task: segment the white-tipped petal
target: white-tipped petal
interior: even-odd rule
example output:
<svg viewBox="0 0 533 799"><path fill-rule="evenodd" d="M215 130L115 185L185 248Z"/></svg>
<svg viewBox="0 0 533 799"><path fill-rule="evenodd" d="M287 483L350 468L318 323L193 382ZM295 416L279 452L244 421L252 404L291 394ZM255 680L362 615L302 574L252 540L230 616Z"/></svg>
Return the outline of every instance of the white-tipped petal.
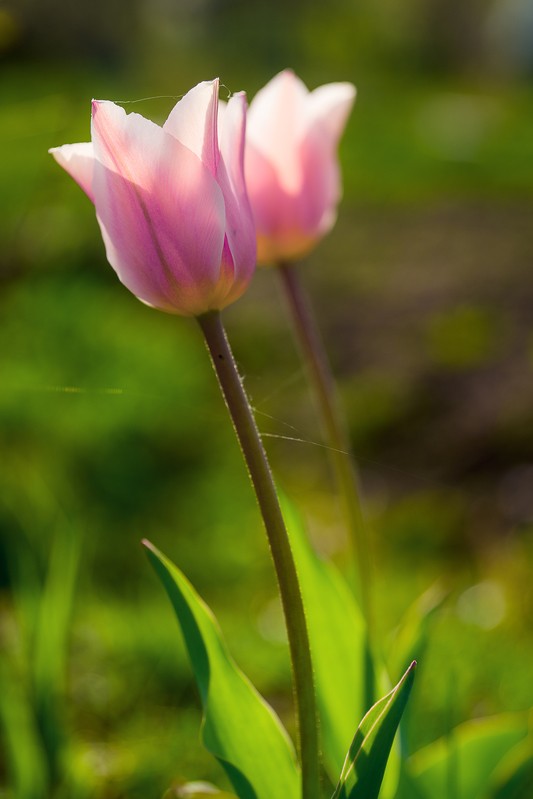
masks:
<svg viewBox="0 0 533 799"><path fill-rule="evenodd" d="M340 82L323 85L310 93L307 111L307 126L310 127L315 124L320 124L327 130L333 146L337 144L344 130L348 118L356 98L356 88L349 82Z"/></svg>
<svg viewBox="0 0 533 799"><path fill-rule="evenodd" d="M123 109L109 102L98 102L93 105L92 135L96 158L94 185L95 204L105 243L108 259L125 285L144 302L167 311L194 315L210 310L211 297L219 279L225 227L225 213L222 193L213 175L194 153L161 128L137 114L126 114Z"/></svg>
<svg viewBox="0 0 533 799"><path fill-rule="evenodd" d="M85 143L67 144L62 146L50 149L49 152L60 166L74 179L93 203L94 201L92 189L92 184L94 168L94 151L92 142Z"/></svg>
<svg viewBox="0 0 533 799"><path fill-rule="evenodd" d="M218 181L224 196L226 215L226 238L231 258L231 268L233 276L228 302L236 298L237 292L241 294L255 267L256 250L255 228L246 190L244 174L244 159L246 112L247 108L246 95L242 92L232 96L219 115L219 136L221 155L217 176Z"/></svg>
<svg viewBox="0 0 533 799"><path fill-rule="evenodd" d="M305 129L306 115L306 103L309 93L302 81L290 70L285 70L277 75L262 89L257 93L251 103L248 115L247 138L269 161L277 172L279 181L288 192L297 192L301 182L301 171L298 159L294 153Z"/></svg>
<svg viewBox="0 0 533 799"><path fill-rule="evenodd" d="M94 203L108 259L123 284L143 303L168 312L192 316L223 308L244 292L255 266L255 236L251 211L245 188L243 159L246 104L244 95L238 95L222 108L221 117L225 117L222 139L223 156L220 151L218 132L218 80L198 84L174 108L163 128L134 113L127 114L122 106L106 101L93 101L92 126L92 143L68 145L50 150L56 160L78 183Z"/></svg>
<svg viewBox="0 0 533 799"><path fill-rule="evenodd" d="M355 98L355 88L350 83L331 83L310 92L292 72L286 70L278 75L257 94L250 104L245 162L248 193L257 229L258 259L261 264L296 259L306 254L333 225L336 217L336 206L341 194L341 181L336 149Z"/></svg>
<svg viewBox="0 0 533 799"><path fill-rule="evenodd" d="M219 80L211 81L202 82L192 89L177 103L164 124L163 129L174 137L198 156L214 175L218 161L217 127Z"/></svg>

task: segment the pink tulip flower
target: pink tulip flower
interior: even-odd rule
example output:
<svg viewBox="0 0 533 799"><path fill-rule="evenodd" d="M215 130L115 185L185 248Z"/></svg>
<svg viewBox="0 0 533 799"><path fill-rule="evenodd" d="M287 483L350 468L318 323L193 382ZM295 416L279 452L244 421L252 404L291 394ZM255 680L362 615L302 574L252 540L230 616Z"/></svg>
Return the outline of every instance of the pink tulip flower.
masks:
<svg viewBox="0 0 533 799"><path fill-rule="evenodd" d="M164 311L187 316L197 316L212 310L220 310L238 298L246 288L255 267L255 232L244 181L244 144L246 117L246 98L244 93L235 94L221 109L218 102L219 82L215 80L198 84L177 103L162 128L136 113L126 114L123 108L107 101L92 101L92 142L66 145L50 150L55 159L77 182L94 204L108 259L123 284L142 302Z"/></svg>
<svg viewBox="0 0 533 799"><path fill-rule="evenodd" d="M336 209L341 193L340 173L337 156L337 147L355 98L355 87L349 83L331 83L309 92L301 80L290 70L285 70L273 78L252 100L248 113L245 162L246 181L257 230L258 262L263 264L287 262L304 256L333 227L336 217Z"/></svg>

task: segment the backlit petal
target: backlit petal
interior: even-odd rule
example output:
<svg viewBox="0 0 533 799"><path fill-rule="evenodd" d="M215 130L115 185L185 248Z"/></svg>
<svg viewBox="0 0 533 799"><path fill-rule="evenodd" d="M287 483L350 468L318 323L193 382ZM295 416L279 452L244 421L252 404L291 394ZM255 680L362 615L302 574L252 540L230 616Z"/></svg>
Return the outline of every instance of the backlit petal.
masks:
<svg viewBox="0 0 533 799"><path fill-rule="evenodd" d="M264 265L272 264L301 257L310 250L317 237L316 231L302 226L302 219L305 215L306 199L302 194L291 194L280 184L277 173L267 158L248 141L246 151L246 171L256 229L257 245L257 262Z"/></svg>
<svg viewBox="0 0 533 799"><path fill-rule="evenodd" d="M193 152L158 126L136 114L126 114L123 109L109 102L96 102L93 106L92 135L96 160L93 184L95 204L105 243L108 259L123 283L144 302L167 311L193 315L210 310L218 279L224 239L225 217L223 195L212 174Z"/></svg>
<svg viewBox="0 0 533 799"><path fill-rule="evenodd" d="M344 130L348 118L356 98L356 88L350 83L332 83L319 87L310 93L307 109L307 129L316 124L324 126L330 138L332 146L336 146Z"/></svg>
<svg viewBox="0 0 533 799"><path fill-rule="evenodd" d="M226 239L231 258L232 280L229 284L228 302L232 302L244 289L254 270L256 255L255 227L246 191L244 176L244 155L246 112L246 97L243 92L232 96L220 113L219 135L221 154L217 177L224 196L226 215Z"/></svg>
<svg viewBox="0 0 533 799"><path fill-rule="evenodd" d="M277 75L262 89L258 92L251 103L248 118L247 138L270 162L278 174L279 181L290 192L298 192L301 182L301 166L296 155L297 144L303 134L306 118L306 103L309 93L302 81L289 70L285 70Z"/></svg>
<svg viewBox="0 0 533 799"><path fill-rule="evenodd" d="M219 79L207 82L202 82L192 89L177 103L164 124L163 129L174 137L199 157L212 173L216 173L218 158L217 115L219 87Z"/></svg>
<svg viewBox="0 0 533 799"><path fill-rule="evenodd" d="M94 201L92 189L92 185L94 166L94 152L92 142L86 143L69 144L50 149L49 153L53 155L58 164L65 169L78 184L93 203Z"/></svg>
<svg viewBox="0 0 533 799"><path fill-rule="evenodd" d="M257 94L250 105L245 163L248 192L257 229L258 259L260 263L279 262L302 257L333 226L336 216L336 207L341 194L341 183L337 147L355 98L355 89L350 83L332 83L309 92L301 81L288 70L279 74Z"/></svg>
<svg viewBox="0 0 533 799"><path fill-rule="evenodd" d="M309 230L314 228L320 236L326 233L334 224L336 217L336 208L341 196L341 179L336 150L355 99L355 87L348 83L334 83L320 87L311 93L309 97L306 133L300 145L300 157L304 178L301 192L306 199L301 220L302 227Z"/></svg>
<svg viewBox="0 0 533 799"><path fill-rule="evenodd" d="M224 161L229 178L239 199L247 197L244 174L244 155L245 143L247 102L245 92L240 92L233 95L228 102L220 104L219 127L219 141L221 154Z"/></svg>
<svg viewBox="0 0 533 799"><path fill-rule="evenodd" d="M238 95L219 112L226 118L222 136L225 157L221 154L218 135L219 79L199 84L177 103L162 129L136 113L126 114L123 108L111 102L93 100L92 143L68 145L50 151L59 164L74 178L93 201L109 261L126 287L145 303L166 311L186 315L197 315L225 307L243 292L255 267L255 234L252 215L244 184L243 158L246 102L244 95Z"/></svg>

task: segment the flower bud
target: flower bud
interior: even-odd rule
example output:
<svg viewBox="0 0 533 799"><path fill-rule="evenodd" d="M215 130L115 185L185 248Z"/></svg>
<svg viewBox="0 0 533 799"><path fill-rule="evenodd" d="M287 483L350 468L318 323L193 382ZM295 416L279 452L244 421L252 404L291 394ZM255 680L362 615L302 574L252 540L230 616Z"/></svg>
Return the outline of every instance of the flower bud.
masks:
<svg viewBox="0 0 533 799"><path fill-rule="evenodd" d="M248 113L245 164L246 180L257 232L258 262L264 264L285 262L303 257L332 227L336 219L336 208L342 191L337 154L337 147L355 98L355 87L349 83L331 83L309 92L301 80L290 70L285 70L273 78L252 100Z"/></svg>
<svg viewBox="0 0 533 799"><path fill-rule="evenodd" d="M219 81L215 80L197 85L177 103L162 128L136 113L127 114L122 107L107 101L92 101L92 142L67 145L49 150L55 159L78 183L94 204L109 262L124 285L143 302L166 312L192 316L223 308L238 298L246 288L255 267L255 237L253 221L244 183L244 142L246 118L246 98L244 93L235 94L220 110L218 101Z"/></svg>

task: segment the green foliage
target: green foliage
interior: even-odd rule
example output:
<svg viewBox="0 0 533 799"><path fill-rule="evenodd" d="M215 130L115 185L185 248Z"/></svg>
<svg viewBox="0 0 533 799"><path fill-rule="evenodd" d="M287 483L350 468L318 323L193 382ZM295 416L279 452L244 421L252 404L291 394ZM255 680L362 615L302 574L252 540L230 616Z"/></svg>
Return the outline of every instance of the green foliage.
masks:
<svg viewBox="0 0 533 799"><path fill-rule="evenodd" d="M441 609L447 595L438 585L434 585L413 603L404 614L400 624L395 632L388 650L387 664L392 672L404 670L415 659L421 660L428 646L431 627L435 614Z"/></svg>
<svg viewBox="0 0 533 799"><path fill-rule="evenodd" d="M369 659L366 638L366 626L355 600L343 578L333 565L319 558L311 547L299 516L294 507L285 500L284 505L284 515L299 576L301 589L307 616L321 725L322 743L326 767L332 780L336 781L341 770L353 733L355 719L361 718L368 706L367 699L366 672Z"/></svg>
<svg viewBox="0 0 533 799"><path fill-rule="evenodd" d="M229 654L213 615L180 571L163 555L150 544L145 542L150 561L166 590L179 620L194 672L204 711L202 735L205 746L222 764L240 799L272 799L275 795L287 799L298 799L300 778L292 745L278 718L239 669Z"/></svg>
<svg viewBox="0 0 533 799"><path fill-rule="evenodd" d="M13 579L23 657L5 648L0 658L0 726L3 730L8 756L8 763L18 799L44 799L56 790L64 786L67 779L65 767L69 737L65 724L66 713L64 703L68 653L68 645L75 585L78 574L81 549L81 534L71 529L67 519L61 518L55 532L52 551L43 585L39 584L36 574L20 556L15 548L9 548L8 559ZM77 796L72 785L69 791L72 797Z"/></svg>
<svg viewBox="0 0 533 799"><path fill-rule="evenodd" d="M531 237L529 232L533 183L533 87L477 71L473 79L454 74L431 80L426 69L398 72L391 41L422 41L427 50L426 11L385 0L357 8L349 1L288 7L292 25L257 26L257 15L246 6L250 37L242 35L241 2L203 4L217 10L238 46L229 48L217 24L205 33L219 50L202 47L200 14L188 2L174 14L175 36L169 24L159 24L154 4L142 32L161 30L165 47L142 41L132 71L28 60L23 53L3 63L0 141L6 154L0 165L2 494L11 494L31 520L28 540L14 542L25 587L5 579L4 539L11 538L9 525L2 525L0 543L0 711L6 757L1 757L0 792L26 798L47 795L48 764L31 687L40 660L38 684L50 686L65 655L61 636L39 633L41 655L35 660L35 630L56 611L38 609L42 597L50 591L31 575L37 551L48 562L48 526L24 490L45 474L62 504L71 491L82 498L70 531L90 530L70 663L69 719L79 767L93 796L134 799L159 795L182 771L214 779L207 756L191 754L188 744L198 724L178 646L167 646L164 620L134 543L140 531L188 531L177 540L181 564L222 602L248 670L284 700L289 691L283 648L263 640L255 624L259 604L273 590L253 536L243 537L240 531L257 523L252 503L228 466L233 444L219 432L218 398L210 400L211 378L189 327L138 306L123 292L106 263L93 208L46 154L47 147L88 138L88 103L91 96L135 99L142 95L183 93L194 82L220 72L230 89L248 88L250 95L279 68L291 63L311 87L327 80L350 79L358 85L358 100L341 148L345 197L335 231L309 260L309 277L321 286L319 309L345 389L347 380L356 380L346 396L357 442L363 442L381 575L380 617L385 632L396 622L399 610L436 578L447 573L453 590L495 576L505 593L506 617L490 634L456 616L452 606L435 633L401 726L414 706L417 724L412 731L414 747L437 736L446 698L436 677L445 661L458 675L456 714L467 719L481 703L489 712L526 706L530 699L532 526L521 509L529 507L527 473L523 485L516 465L532 463L528 371L533 361L527 309L530 294ZM247 379L258 404L277 391L279 404L262 407L274 415L274 432L287 432L284 423L294 423L299 437L317 440L304 421L298 396L287 394L287 381L297 378L265 273L230 314ZM273 465L321 521L332 496L325 496L322 457L300 445L273 443ZM531 799L527 760L530 741L525 739L505 755L491 777L490 799ZM170 98L147 101L162 120L173 102ZM329 516L324 531L325 550L331 551L338 543ZM436 413L427 395L455 406L455 414ZM359 693L361 666L357 664L355 683L339 693ZM14 647L3 647L12 626L20 631ZM247 625L239 601L244 594L251 597ZM412 782L404 799L419 799L418 782ZM63 726L62 712L52 714L52 730ZM409 645L390 652L402 662ZM272 19L271 4L263 3L262 16ZM471 388L450 382L456 372ZM445 556L455 549L458 556L450 567ZM419 56L408 46L409 64ZM167 709L176 696L179 710Z"/></svg>
<svg viewBox="0 0 533 799"><path fill-rule="evenodd" d="M231 799L235 795L220 791L210 783L200 782L191 782L177 787L165 793L163 799L172 799L172 797L179 799L208 799L211 797L216 797L219 799Z"/></svg>
<svg viewBox="0 0 533 799"><path fill-rule="evenodd" d="M333 799L377 799L384 775L387 762L398 726L409 697L414 679L416 663L413 662L400 681L390 693L381 699L368 711L358 728L348 753Z"/></svg>
<svg viewBox="0 0 533 799"><path fill-rule="evenodd" d="M411 779L407 784L415 783L420 796L429 799L490 799L493 778L498 776L497 768L505 757L530 734L530 720L526 713L497 716L467 722L454 729L447 735L415 753L407 762L406 769ZM524 762L520 761L511 768L511 772L506 775L508 785L513 782L524 768ZM401 799L410 799L410 787L405 787L400 793ZM520 799L527 799L527 794L519 794Z"/></svg>
<svg viewBox="0 0 533 799"><path fill-rule="evenodd" d="M18 799L46 799L48 788L48 770L43 746L39 736L30 697L19 677L4 656L0 661L0 725L2 729L5 746L6 762L12 786Z"/></svg>
<svg viewBox="0 0 533 799"><path fill-rule="evenodd" d="M530 729L529 737L517 745L501 760L491 778L491 785L486 799L529 799L533 793L533 742Z"/></svg>

